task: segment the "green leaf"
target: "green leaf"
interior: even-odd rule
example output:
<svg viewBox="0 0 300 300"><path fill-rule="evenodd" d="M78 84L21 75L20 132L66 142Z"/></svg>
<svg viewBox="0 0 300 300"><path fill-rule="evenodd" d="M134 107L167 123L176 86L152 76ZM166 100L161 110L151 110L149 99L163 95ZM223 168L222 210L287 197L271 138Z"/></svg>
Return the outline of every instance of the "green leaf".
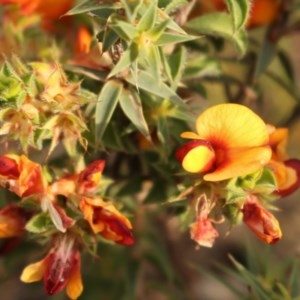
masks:
<svg viewBox="0 0 300 300"><path fill-rule="evenodd" d="M139 32L137 28L131 24L122 20L118 17L114 17L116 18L111 18L111 22L108 24L111 29L115 31L120 38L128 42L133 41L139 34Z"/></svg>
<svg viewBox="0 0 300 300"><path fill-rule="evenodd" d="M38 214L33 217L27 222L25 227L27 231L31 232L32 233L44 233L55 228L51 220L48 213L44 212L39 214Z"/></svg>
<svg viewBox="0 0 300 300"><path fill-rule="evenodd" d="M122 0L121 2L126 12L126 14L129 20L132 22L136 19L137 14L143 2L142 0L132 0L130 1L126 0Z"/></svg>
<svg viewBox="0 0 300 300"><path fill-rule="evenodd" d="M145 14L143 15L138 24L137 27L141 33L143 31L148 31L152 29L155 23L156 17L157 1L153 0L152 1L151 6L147 9Z"/></svg>
<svg viewBox="0 0 300 300"><path fill-rule="evenodd" d="M119 61L118 62L111 71L108 76L109 78L114 76L125 69L133 65L136 60L137 60L139 53L138 49L138 45L134 43L132 43L128 49L123 53Z"/></svg>
<svg viewBox="0 0 300 300"><path fill-rule="evenodd" d="M116 80L108 80L102 88L100 93L98 97L98 101L96 107L95 126L96 124L96 143L100 142L107 126L112 116L118 102L119 97L122 92L123 88L122 83Z"/></svg>
<svg viewBox="0 0 300 300"><path fill-rule="evenodd" d="M116 32L108 28L109 29L105 30L103 37L102 46L102 51L105 52L109 50L114 44L118 39L119 37Z"/></svg>
<svg viewBox="0 0 300 300"><path fill-rule="evenodd" d="M128 82L137 87L145 91L164 99L168 99L169 100L175 104L182 106L184 103L182 99L168 86L165 83L157 81L157 79L152 77L151 74L148 73L144 71L139 71L138 75L137 76L137 80L136 82L132 76L125 79L128 81Z"/></svg>
<svg viewBox="0 0 300 300"><path fill-rule="evenodd" d="M255 72L254 77L256 78L260 76L267 68L271 62L277 52L276 45L270 42L265 38L263 41L262 45L260 45L258 57L256 64Z"/></svg>
<svg viewBox="0 0 300 300"><path fill-rule="evenodd" d="M160 67L161 69L161 61L159 51L157 47L153 45L149 45L147 48L147 55L145 58L146 64L147 64L146 68L148 72L152 74L151 75L159 81L161 80Z"/></svg>
<svg viewBox="0 0 300 300"><path fill-rule="evenodd" d="M262 278L257 277L249 271L241 264L237 261L230 255L229 256L229 257L232 262L241 275L245 280L247 284L251 286L251 287L257 294L260 300L269 300L273 298L271 297L270 299L270 293L267 292L264 287L264 282L260 279Z"/></svg>
<svg viewBox="0 0 300 300"><path fill-rule="evenodd" d="M186 65L187 55L186 51L184 47L180 47L178 51L174 54L170 56L169 61L170 71L172 78L172 87L173 89L177 88L177 86L182 77L183 72Z"/></svg>
<svg viewBox="0 0 300 300"><path fill-rule="evenodd" d="M297 260L293 260L292 269L290 273L290 275L288 283L288 287L290 291L292 299L294 299L298 296L299 298L300 294L300 288L299 284L300 280L299 267L299 261Z"/></svg>
<svg viewBox="0 0 300 300"><path fill-rule="evenodd" d="M163 33L166 29L170 21L171 20L168 20L161 22L152 29L146 33L151 37L152 41L155 41L159 39L159 38Z"/></svg>
<svg viewBox="0 0 300 300"><path fill-rule="evenodd" d="M230 15L232 16L233 20L233 22L234 30L238 30L245 26L246 23L249 15L250 5L249 1L247 0L226 0L227 7L229 8Z"/></svg>
<svg viewBox="0 0 300 300"><path fill-rule="evenodd" d="M86 0L79 3L65 14L67 16L75 15L94 11L98 10L98 11L110 9L112 10L112 12L116 9L121 8L119 4L114 1L110 0L105 0L101 1L101 5L99 4L99 0Z"/></svg>
<svg viewBox="0 0 300 300"><path fill-rule="evenodd" d="M158 46L162 46L170 44L182 43L193 40L197 39L200 37L189 35L178 34L176 33L165 32L160 35L160 37L153 43Z"/></svg>
<svg viewBox="0 0 300 300"><path fill-rule="evenodd" d="M131 89L132 90L124 90L120 96L119 101L121 107L124 112L129 119L136 127L146 138L150 138L149 128L144 116L143 109L140 97L139 96L136 91Z"/></svg>
<svg viewBox="0 0 300 300"><path fill-rule="evenodd" d="M242 29L237 31L234 30L232 23L232 17L225 13L213 13L205 15L195 18L185 24L185 27L191 31L197 34L203 34L210 35L216 37L221 37L226 39L230 41L234 44L241 55L245 54L247 47L247 36L246 31Z"/></svg>

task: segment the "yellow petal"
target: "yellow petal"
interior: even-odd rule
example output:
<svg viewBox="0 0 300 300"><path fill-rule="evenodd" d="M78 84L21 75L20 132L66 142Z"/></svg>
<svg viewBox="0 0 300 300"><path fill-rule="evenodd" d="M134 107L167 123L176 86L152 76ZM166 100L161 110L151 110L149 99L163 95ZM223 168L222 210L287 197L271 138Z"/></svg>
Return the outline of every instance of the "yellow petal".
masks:
<svg viewBox="0 0 300 300"><path fill-rule="evenodd" d="M23 271L20 278L22 282L28 283L35 282L41 280L43 277L46 266L45 259L41 260L41 261L28 265Z"/></svg>
<svg viewBox="0 0 300 300"><path fill-rule="evenodd" d="M182 161L182 165L184 169L188 172L195 173L202 173L208 171L212 166L215 160L215 155L214 150L205 145L200 145L188 151L186 155L184 157Z"/></svg>
<svg viewBox="0 0 300 300"><path fill-rule="evenodd" d="M246 149L242 151L229 151L227 152L223 162L219 164L217 168L211 173L209 173L204 176L204 180L211 181L218 181L225 180L231 178L242 176L253 173L257 171L261 168L268 163L271 157L272 153L271 149L267 146L265 147L259 147L250 149Z"/></svg>
<svg viewBox="0 0 300 300"><path fill-rule="evenodd" d="M212 144L214 148L217 147L225 149L232 148L242 148L262 146L268 144L269 138L268 132L265 124L261 118L248 108L242 105L228 103L214 106L209 108L199 116L196 122L196 127L198 135L203 139L208 141Z"/></svg>
<svg viewBox="0 0 300 300"><path fill-rule="evenodd" d="M78 298L81 294L83 290L83 286L82 281L80 269L80 261L79 259L78 263L74 269L74 270L70 276L68 283L66 287L66 292L70 299L74 300Z"/></svg>

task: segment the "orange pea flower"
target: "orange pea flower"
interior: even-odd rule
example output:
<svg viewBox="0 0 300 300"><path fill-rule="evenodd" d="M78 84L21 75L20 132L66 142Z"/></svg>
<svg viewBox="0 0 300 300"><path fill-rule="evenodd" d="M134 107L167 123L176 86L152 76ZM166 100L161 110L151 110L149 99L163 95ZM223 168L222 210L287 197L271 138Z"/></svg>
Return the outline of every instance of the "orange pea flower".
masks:
<svg viewBox="0 0 300 300"><path fill-rule="evenodd" d="M228 179L253 173L260 169L270 161L272 153L269 143L269 135L265 124L262 119L249 109L244 106L236 104L221 104L209 108L200 115L196 121L196 129L197 133L190 132L186 132L181 135L184 138L194 139L193 141L186 143L177 150L176 157L187 172L204 174L204 180L209 181L219 181Z"/></svg>
<svg viewBox="0 0 300 300"><path fill-rule="evenodd" d="M249 227L258 238L265 242L269 244L273 244L282 238L282 234L278 220L267 210L261 205L260 205L254 196L247 198L242 210L243 214L243 220L245 224Z"/></svg>
<svg viewBox="0 0 300 300"><path fill-rule="evenodd" d="M84 218L89 224L92 230L95 234L99 234L105 238L120 244L127 245L131 245L134 241L133 236L131 230L132 227L130 221L124 216L114 207L112 203L106 202L99 198L92 198L82 197L79 206L83 214Z"/></svg>
<svg viewBox="0 0 300 300"><path fill-rule="evenodd" d="M0 4L14 4L18 5L20 9L20 13L25 16L35 14L40 15L43 22L43 26L48 29L52 27L55 21L59 20L59 18L63 15L73 6L74 0L0 0Z"/></svg>
<svg viewBox="0 0 300 300"><path fill-rule="evenodd" d="M286 153L286 148L288 137L288 128L276 128L273 126L269 125L267 126L269 133L269 143L272 149L272 158L268 165L273 169L276 179L278 186L278 194L281 196L286 196L292 193L300 187L300 160L296 159L289 159Z"/></svg>
<svg viewBox="0 0 300 300"><path fill-rule="evenodd" d="M57 194L63 195L67 197L71 194L86 195L93 194L99 186L102 177L102 173L105 166L105 160L96 160L91 163L83 170L78 174L72 174L57 180L52 184L51 189L52 193Z"/></svg>
<svg viewBox="0 0 300 300"><path fill-rule="evenodd" d="M19 236L23 234L25 229L25 225L28 219L29 215L20 207L13 205L9 205L7 206L6 206L0 210L0 238L10 238Z"/></svg>
<svg viewBox="0 0 300 300"><path fill-rule="evenodd" d="M81 264L80 254L76 246L74 239L66 235L57 238L54 245L50 250L45 258L35 263L28 265L23 271L21 275L21 281L28 283L39 281L43 278L46 292L50 295L55 295L65 288L67 294L70 299L77 299L83 291L83 287L82 283L80 270Z"/></svg>
<svg viewBox="0 0 300 300"><path fill-rule="evenodd" d="M19 156L15 155L5 155L0 157L0 186L7 188L19 196L24 197L29 196L35 194L40 194L46 192L46 185L43 179L41 167L39 164L33 162L23 155Z"/></svg>

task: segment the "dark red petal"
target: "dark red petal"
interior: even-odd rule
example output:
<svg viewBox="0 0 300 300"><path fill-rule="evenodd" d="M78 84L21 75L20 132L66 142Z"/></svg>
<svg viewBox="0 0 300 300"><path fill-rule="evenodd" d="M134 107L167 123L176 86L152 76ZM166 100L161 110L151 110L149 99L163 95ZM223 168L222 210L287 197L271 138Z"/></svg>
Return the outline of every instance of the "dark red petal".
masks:
<svg viewBox="0 0 300 300"><path fill-rule="evenodd" d="M105 161L103 160L96 160L91 163L80 173L78 181L80 182L89 181L91 176L96 173L102 173L104 169L105 165Z"/></svg>
<svg viewBox="0 0 300 300"><path fill-rule="evenodd" d="M73 251L66 257L61 256L56 252L52 252L48 254L47 260L47 264L46 269L44 275L44 284L46 291L49 295L54 295L58 293L63 290L66 286L75 266L76 266L78 257L75 255L77 251Z"/></svg>
<svg viewBox="0 0 300 300"><path fill-rule="evenodd" d="M5 156L0 156L0 175L7 176L10 178L14 179L19 177L20 173L18 167L18 165L15 160Z"/></svg>

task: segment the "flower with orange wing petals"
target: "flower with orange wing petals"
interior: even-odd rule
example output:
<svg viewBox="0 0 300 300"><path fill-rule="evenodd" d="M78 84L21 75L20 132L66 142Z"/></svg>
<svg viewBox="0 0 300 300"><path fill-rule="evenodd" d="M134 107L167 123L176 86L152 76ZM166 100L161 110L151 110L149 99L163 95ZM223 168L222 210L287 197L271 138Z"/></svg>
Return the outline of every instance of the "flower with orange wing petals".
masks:
<svg viewBox="0 0 300 300"><path fill-rule="evenodd" d="M278 187L277 193L281 196L286 196L292 193L297 190L300 186L300 159L289 159L286 153L286 148L288 137L288 128L276 128L270 125L267 126L269 133L269 143L272 149L272 158L268 165L273 169L276 179Z"/></svg>
<svg viewBox="0 0 300 300"><path fill-rule="evenodd" d="M83 214L84 218L89 224L92 230L95 234L99 234L105 238L120 244L126 245L130 245L134 243L134 239L131 231L132 227L130 221L117 210L112 203L103 201L101 198L92 198L82 197L79 206Z"/></svg>
<svg viewBox="0 0 300 300"><path fill-rule="evenodd" d="M269 135L265 124L262 119L249 109L244 106L236 104L221 104L209 108L200 115L196 121L196 129L197 133L189 132L182 133L183 138L194 139L179 148L176 153L176 157L181 163L183 168L188 172L204 174L204 180L209 181L219 181L250 174L255 172L264 166L270 161L272 153L269 143Z"/></svg>
<svg viewBox="0 0 300 300"><path fill-rule="evenodd" d="M54 245L50 250L45 258L38 262L28 265L23 271L21 277L21 281L28 283L39 281L43 278L46 292L50 295L55 295L66 288L66 292L70 299L77 299L82 292L83 288L81 277L80 268L81 262L79 250L78 251L74 238L64 235L56 238Z"/></svg>
<svg viewBox="0 0 300 300"><path fill-rule="evenodd" d="M43 178L42 173L41 166L38 164L30 160L24 155L19 156L15 155L5 155L0 157L0 185L7 188L19 196L24 197L29 196L35 194L43 194L46 190L46 185Z"/></svg>

